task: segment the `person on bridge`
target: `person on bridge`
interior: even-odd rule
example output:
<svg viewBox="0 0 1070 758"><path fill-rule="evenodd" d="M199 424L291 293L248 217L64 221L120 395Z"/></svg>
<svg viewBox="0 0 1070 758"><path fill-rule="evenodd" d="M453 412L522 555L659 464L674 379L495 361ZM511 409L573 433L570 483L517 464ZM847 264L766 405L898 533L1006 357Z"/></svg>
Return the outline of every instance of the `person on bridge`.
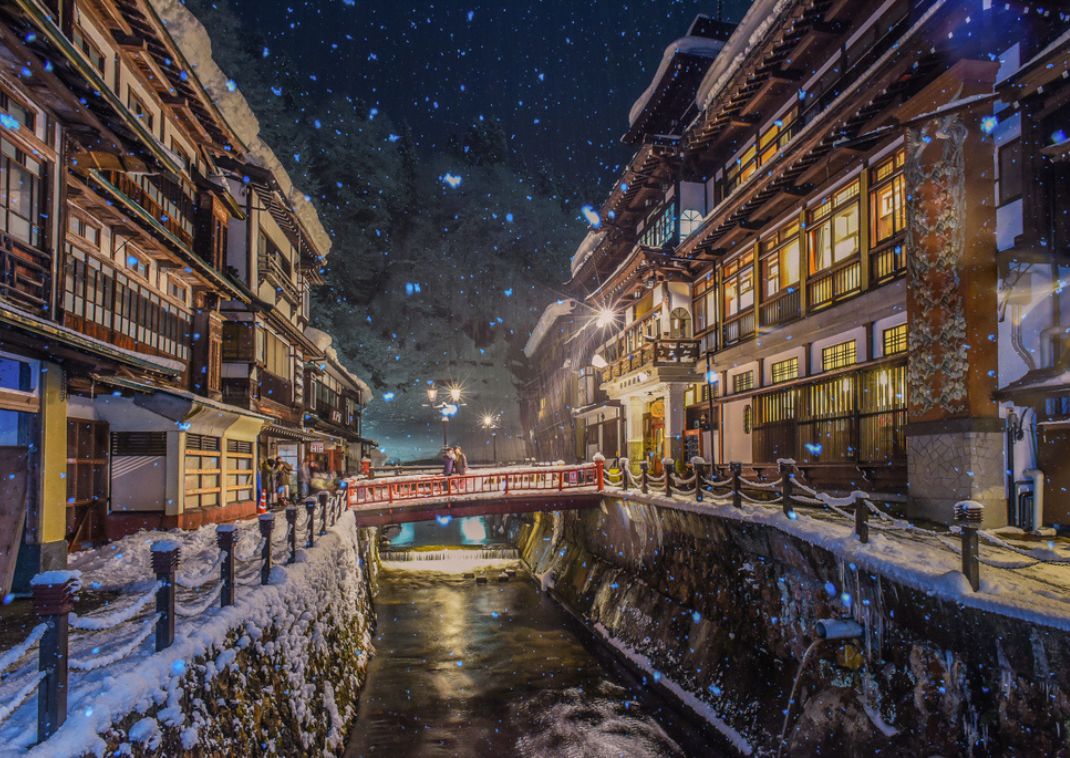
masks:
<svg viewBox="0 0 1070 758"><path fill-rule="evenodd" d="M468 463L467 458L461 447L457 446L454 450L455 454L455 459L454 470L457 475L463 475L467 472Z"/></svg>
<svg viewBox="0 0 1070 758"><path fill-rule="evenodd" d="M454 453L453 448L445 447L443 453L443 476L449 477L453 474L455 463Z"/></svg>

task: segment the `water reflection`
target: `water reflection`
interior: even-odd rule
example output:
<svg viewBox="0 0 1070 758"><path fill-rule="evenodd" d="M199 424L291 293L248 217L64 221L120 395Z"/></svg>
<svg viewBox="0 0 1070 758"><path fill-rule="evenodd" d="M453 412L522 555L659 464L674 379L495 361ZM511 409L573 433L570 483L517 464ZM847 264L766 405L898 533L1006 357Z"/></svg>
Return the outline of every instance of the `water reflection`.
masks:
<svg viewBox="0 0 1070 758"><path fill-rule="evenodd" d="M465 517L455 519L449 516L441 516L432 521L409 523L387 529L384 533L390 548L399 548L429 546L475 546L500 541L503 536L492 534L492 530L485 517Z"/></svg>

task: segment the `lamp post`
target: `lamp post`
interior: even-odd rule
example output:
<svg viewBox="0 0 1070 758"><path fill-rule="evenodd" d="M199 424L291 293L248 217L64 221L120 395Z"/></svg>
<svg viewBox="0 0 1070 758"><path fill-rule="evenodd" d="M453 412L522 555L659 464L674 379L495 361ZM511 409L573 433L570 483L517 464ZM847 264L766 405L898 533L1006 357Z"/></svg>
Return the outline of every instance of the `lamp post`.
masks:
<svg viewBox="0 0 1070 758"><path fill-rule="evenodd" d="M498 426L498 422L499 416L494 414L485 414L482 419L482 427L486 430L491 432L492 450L492 462L497 464L496 433Z"/></svg>
<svg viewBox="0 0 1070 758"><path fill-rule="evenodd" d="M448 447L448 428L449 416L444 413L441 415L442 425L442 443L444 448Z"/></svg>
<svg viewBox="0 0 1070 758"><path fill-rule="evenodd" d="M450 416L456 414L460 406L465 405L461 401L463 393L462 388L456 384L451 384L447 389L449 400L439 400L439 387L435 384L431 384L426 391L428 401L424 406L436 409L439 413L442 422L443 448L448 447L448 424Z"/></svg>
<svg viewBox="0 0 1070 758"><path fill-rule="evenodd" d="M710 449L708 454L711 465L717 462L714 453L714 420L713 416L714 410L714 386L716 382L716 374L713 369L711 352L706 352L706 376L707 402L707 424L709 431Z"/></svg>

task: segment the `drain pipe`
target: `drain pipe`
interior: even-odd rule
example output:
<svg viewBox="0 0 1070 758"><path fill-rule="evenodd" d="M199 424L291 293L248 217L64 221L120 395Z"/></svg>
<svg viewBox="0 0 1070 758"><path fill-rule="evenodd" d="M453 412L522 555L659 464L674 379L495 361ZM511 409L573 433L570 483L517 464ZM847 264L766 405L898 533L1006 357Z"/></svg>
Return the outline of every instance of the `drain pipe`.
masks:
<svg viewBox="0 0 1070 758"><path fill-rule="evenodd" d="M850 618L819 619L815 624L815 632L816 638L805 651L793 682L777 747L777 758L782 754L793 711L793 707L800 682L813 652L824 642L842 640L857 639L863 636L864 630L862 625Z"/></svg>

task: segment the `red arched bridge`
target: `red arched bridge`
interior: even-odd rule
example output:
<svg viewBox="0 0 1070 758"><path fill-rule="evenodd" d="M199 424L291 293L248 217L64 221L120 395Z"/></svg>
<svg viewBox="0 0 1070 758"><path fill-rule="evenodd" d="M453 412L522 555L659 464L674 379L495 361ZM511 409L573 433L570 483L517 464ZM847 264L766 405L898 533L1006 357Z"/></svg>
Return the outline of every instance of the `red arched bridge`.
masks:
<svg viewBox="0 0 1070 758"><path fill-rule="evenodd" d="M358 526L374 526L428 520L447 515L455 517L540 511L552 511L592 507L598 504L605 486L604 463L600 460L593 463L555 466L514 467L473 470L463 475L425 475L348 479L346 483L348 507L355 512Z"/></svg>

